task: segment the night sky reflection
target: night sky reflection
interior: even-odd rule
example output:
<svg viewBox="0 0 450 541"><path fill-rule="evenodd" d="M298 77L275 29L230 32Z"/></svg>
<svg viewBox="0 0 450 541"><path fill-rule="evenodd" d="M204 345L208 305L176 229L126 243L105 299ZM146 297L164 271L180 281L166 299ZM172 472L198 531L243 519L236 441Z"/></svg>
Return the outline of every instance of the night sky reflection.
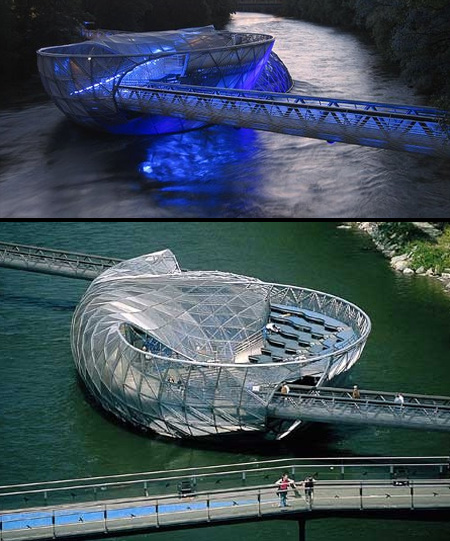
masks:
<svg viewBox="0 0 450 541"><path fill-rule="evenodd" d="M212 126L203 129L167 136L154 137L149 140L146 158L138 167L144 186L151 190L153 196L159 205L167 207L188 207L194 208L197 204L207 208L210 213L228 208L229 210L245 212L252 204L252 197L259 191L261 176L259 172L258 155L263 151L260 139L255 131L248 129L238 129L220 126ZM242 174L243 169L251 172L248 178ZM242 197L244 190L245 198ZM237 177L239 181L236 186Z"/></svg>

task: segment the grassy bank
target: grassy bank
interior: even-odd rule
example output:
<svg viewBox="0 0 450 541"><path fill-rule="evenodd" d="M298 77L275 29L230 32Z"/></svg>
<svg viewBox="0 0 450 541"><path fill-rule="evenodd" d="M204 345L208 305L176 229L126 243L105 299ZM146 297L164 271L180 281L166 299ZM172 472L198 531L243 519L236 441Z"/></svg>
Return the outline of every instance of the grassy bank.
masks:
<svg viewBox="0 0 450 541"><path fill-rule="evenodd" d="M432 224L436 229L431 234L418 227L412 222L379 222L373 224L371 233L377 245L390 257L406 255L407 267L420 274L424 273L440 275L444 273L450 273L450 224L446 222L436 222Z"/></svg>

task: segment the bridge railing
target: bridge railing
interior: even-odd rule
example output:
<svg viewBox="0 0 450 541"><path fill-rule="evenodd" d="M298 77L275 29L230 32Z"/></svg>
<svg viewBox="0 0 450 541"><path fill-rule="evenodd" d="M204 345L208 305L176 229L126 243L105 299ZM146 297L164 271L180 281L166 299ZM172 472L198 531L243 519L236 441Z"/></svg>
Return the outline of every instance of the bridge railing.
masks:
<svg viewBox="0 0 450 541"><path fill-rule="evenodd" d="M449 156L449 134L446 112L430 108L307 96L256 91L247 91L150 82L148 86L128 85L118 85L115 98L119 107L126 110L168 115L208 122L258 129L348 143Z"/></svg>
<svg viewBox="0 0 450 541"><path fill-rule="evenodd" d="M395 400L395 393L383 393L376 391L360 391L361 396L358 400L352 397L351 390L327 388L326 387L316 388L292 385L290 390L294 391L287 396L276 392L269 407L269 414L274 417L287 419L300 418L305 421L332 422L334 417L338 416L341 422L357 422L371 424L405 426L430 428L438 430L450 430L450 397L404 394L404 402L400 403Z"/></svg>
<svg viewBox="0 0 450 541"><path fill-rule="evenodd" d="M0 515L0 540L10 541L22 539L52 538L100 533L106 534L118 531L158 528L168 526L240 519L256 520L273 514L327 511L334 513L345 510L366 511L377 509L389 510L408 509L448 509L450 505L450 480L417 480L400 482L384 481L316 481L313 497L307 498L301 487L289 494L290 509L279 509L276 491L273 485L259 485L252 487L237 487L225 490L199 491L182 498L176 494L154 497L108 502L80 506L76 505L59 508L35 509L31 511L22 510Z"/></svg>
<svg viewBox="0 0 450 541"><path fill-rule="evenodd" d="M162 496L175 493L182 494L191 492L218 490L225 490L238 487L249 489L269 483L274 483L284 471L299 482L309 475L321 480L349 480L362 478L371 479L390 479L399 476L415 479L423 479L437 477L445 477L448 473L449 457L404 458L376 457L365 458L286 459L212 467L198 468L101 477L26 484L0 487L0 510L17 509L70 504L82 504L123 499Z"/></svg>

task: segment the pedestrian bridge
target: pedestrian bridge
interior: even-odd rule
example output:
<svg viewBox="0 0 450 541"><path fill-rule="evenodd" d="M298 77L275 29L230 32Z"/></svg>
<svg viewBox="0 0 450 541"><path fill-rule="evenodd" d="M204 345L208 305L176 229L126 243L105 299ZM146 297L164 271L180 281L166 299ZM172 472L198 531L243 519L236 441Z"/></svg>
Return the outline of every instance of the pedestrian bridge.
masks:
<svg viewBox="0 0 450 541"><path fill-rule="evenodd" d="M438 457L287 459L188 469L182 469L38 483L0 487L0 541L97 538L196 527L276 519L298 520L300 528L300 539L304 539L304 524L307 519L318 517L352 516L359 517L378 516L394 518L430 518L448 520L450 507L449 456ZM289 508L278 508L275 482L284 471L298 482L312 474L316 480L313 499L307 500L301 487L288 494Z"/></svg>
<svg viewBox="0 0 450 541"><path fill-rule="evenodd" d="M0 267L16 269L75 278L87 280L92 280L107 269L121 262L121 259L111 258L86 254L56 250L34 246L0 242Z"/></svg>
<svg viewBox="0 0 450 541"><path fill-rule="evenodd" d="M325 140L329 142L340 142L389 149L429 154L444 157L450 157L450 130L448 113L429 107L408 106L328 98L312 97L290 93L273 93L261 91L247 91L196 86L149 83L148 86L128 85L119 85L116 91L115 101L119 109L134 113L144 113L169 116L209 123L257 129Z"/></svg>
<svg viewBox="0 0 450 541"><path fill-rule="evenodd" d="M283 395L277 391L268 407L268 416L278 419L301 419L307 421L330 423L343 423L400 427L445 431L450 431L450 397L434 396L414 394L403 394L405 400L403 405L395 404L395 393L391 392L369 391L361 390L361 398L357 399L352 398L352 390L339 388L289 385L290 391L288 395Z"/></svg>

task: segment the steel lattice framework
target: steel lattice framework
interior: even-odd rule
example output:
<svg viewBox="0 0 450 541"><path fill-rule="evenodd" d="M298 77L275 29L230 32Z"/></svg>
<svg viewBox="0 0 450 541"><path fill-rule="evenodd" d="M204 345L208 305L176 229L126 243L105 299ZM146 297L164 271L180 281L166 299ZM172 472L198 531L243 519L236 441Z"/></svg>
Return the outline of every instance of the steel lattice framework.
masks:
<svg viewBox="0 0 450 541"><path fill-rule="evenodd" d="M182 131L203 126L207 123L244 127L339 142L450 157L449 113L431 108L314 97L290 94L293 84L289 71L273 51L274 37L262 34L218 32L212 26L165 32L135 34L102 30L86 32L92 39L83 43L46 48L38 51L38 66L45 89L62 111L78 123L114 133L155 134Z"/></svg>
<svg viewBox="0 0 450 541"><path fill-rule="evenodd" d="M117 258L111 258L74 252L70 252L39 247L34 246L0 242L0 266L10 268L63 276L88 280L92 280L105 270L123 261Z"/></svg>
<svg viewBox="0 0 450 541"><path fill-rule="evenodd" d="M38 51L38 65L43 85L61 111L79 124L116 133L142 133L149 134L182 131L204 125L200 122L155 115L147 111L137 114L118 107L115 94L119 84L144 84L150 81L178 84L188 84L247 89L257 88L285 92L291 88L292 81L287 70L278 57L271 53L275 38L264 34L236 33L217 31L212 27L205 27L163 32L143 33L129 33L109 31L96 31L92 33L92 40L74 44L45 48Z"/></svg>
<svg viewBox="0 0 450 541"><path fill-rule="evenodd" d="M443 431L450 432L450 397L409 394L404 394L404 404L400 405L395 402L396 393L362 390L360 399L353 399L351 389L343 389L326 387L315 388L293 385L289 396L285 397L277 392L269 408L269 414L278 418L293 419L301 418L306 421L331 423L335 422L344 423L401 427Z"/></svg>
<svg viewBox="0 0 450 541"><path fill-rule="evenodd" d="M215 271L181 271L174 255L167 250L121 263L101 274L90 286L74 314L72 329L72 348L77 367L89 390L103 406L124 421L173 437L199 436L241 431L267 431L267 405L282 382L293 381L309 376L322 383L350 368L360 355L370 330L370 320L358 307L334 296L302 288L266 283L253 278ZM264 336L265 323L278 317L287 324L282 326L285 339ZM292 316L292 326L300 317L300 311L309 321L309 334L288 325L288 315ZM290 429L296 422L289 421L272 428L278 436Z"/></svg>
<svg viewBox="0 0 450 541"><path fill-rule="evenodd" d="M119 85L117 89L117 101L120 107L132 111L144 111L187 119L194 119L214 124L223 124L238 127L244 127L321 139L331 142L340 142L450 157L450 131L447 112L431 108L314 97L292 94L272 93L261 91L245 91L152 83L146 86Z"/></svg>

